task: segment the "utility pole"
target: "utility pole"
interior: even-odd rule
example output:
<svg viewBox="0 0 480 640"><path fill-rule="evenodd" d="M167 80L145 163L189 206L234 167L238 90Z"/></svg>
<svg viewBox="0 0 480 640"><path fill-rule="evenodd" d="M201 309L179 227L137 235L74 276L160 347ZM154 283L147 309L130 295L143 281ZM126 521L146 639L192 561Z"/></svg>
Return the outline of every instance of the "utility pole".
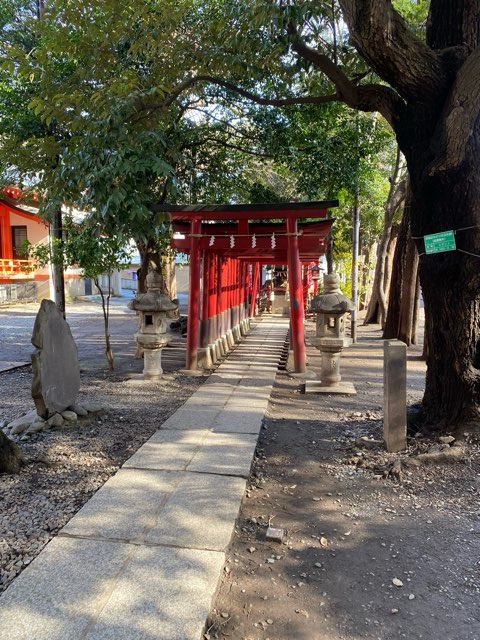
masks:
<svg viewBox="0 0 480 640"><path fill-rule="evenodd" d="M54 287L54 302L65 318L66 313L65 294L65 289L63 251L63 227L61 206L59 205L56 209L53 215L53 222L50 226L53 243L53 266L52 270Z"/></svg>
<svg viewBox="0 0 480 640"><path fill-rule="evenodd" d="M359 299L358 290L358 269L359 247L360 225L360 214L358 188L356 188L352 217L352 260L351 279L352 283L351 288L351 297L355 307L351 314L351 334L352 342L356 343L357 333L358 303Z"/></svg>
<svg viewBox="0 0 480 640"><path fill-rule="evenodd" d="M354 308L351 314L351 339L354 344L357 338L358 302L359 302L358 287L358 269L359 251L360 229L359 185L360 158L359 147L360 132L359 127L358 112L355 119L356 139L356 150L357 154L355 171L354 194L354 201L352 215L352 257L351 280L351 298L354 305Z"/></svg>
<svg viewBox="0 0 480 640"><path fill-rule="evenodd" d="M52 243L53 264L52 269L54 292L54 302L65 318L65 288L63 256L63 230L61 204L57 206L53 215L53 220L50 226L50 231L53 242ZM45 0L36 0L37 17L40 21L43 17L45 6Z"/></svg>
<svg viewBox="0 0 480 640"><path fill-rule="evenodd" d="M44 10L44 0L36 0L37 12L37 18L40 19L42 18Z"/></svg>

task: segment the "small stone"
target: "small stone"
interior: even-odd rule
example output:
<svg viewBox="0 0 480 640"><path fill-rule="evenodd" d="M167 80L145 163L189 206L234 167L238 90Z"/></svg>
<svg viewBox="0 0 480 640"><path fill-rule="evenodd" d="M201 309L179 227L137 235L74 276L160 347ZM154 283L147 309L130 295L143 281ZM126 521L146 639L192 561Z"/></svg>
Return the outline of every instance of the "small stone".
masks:
<svg viewBox="0 0 480 640"><path fill-rule="evenodd" d="M396 608L392 608L391 611L392 614L396 614L400 611Z"/></svg>
<svg viewBox="0 0 480 640"><path fill-rule="evenodd" d="M433 453L442 451L442 449L441 445L437 444L430 446L427 453Z"/></svg>
<svg viewBox="0 0 480 640"><path fill-rule="evenodd" d="M272 564L276 563L274 562L276 561L272 558L268 558L267 561L267 563Z"/></svg>
<svg viewBox="0 0 480 640"><path fill-rule="evenodd" d="M411 593L410 595L409 593L408 599L410 600L414 600L415 598L415 594Z"/></svg>
<svg viewBox="0 0 480 640"><path fill-rule="evenodd" d="M81 405L76 404L69 407L68 408L69 411L73 411L78 415L76 416L84 417L88 415L88 412L86 408Z"/></svg>
<svg viewBox="0 0 480 640"><path fill-rule="evenodd" d="M272 625L273 624L273 620L271 619L267 619L266 621L268 625Z"/></svg>
<svg viewBox="0 0 480 640"><path fill-rule="evenodd" d="M97 413L101 411L102 411L102 405L98 403L94 403L86 402L82 405L87 411L89 413Z"/></svg>
<svg viewBox="0 0 480 640"><path fill-rule="evenodd" d="M327 538L322 536L320 539L320 545L324 547L328 546L328 542Z"/></svg>
<svg viewBox="0 0 480 640"><path fill-rule="evenodd" d="M76 412L67 410L66 410L61 413L61 414L64 419L68 421L73 422L78 420L78 416Z"/></svg>
<svg viewBox="0 0 480 640"><path fill-rule="evenodd" d="M392 581L393 585L397 587L401 587L403 586L403 582L399 579L397 578L393 578Z"/></svg>
<svg viewBox="0 0 480 640"><path fill-rule="evenodd" d="M44 426L44 422L35 422L30 425L26 432L27 434L36 433L43 430Z"/></svg>
<svg viewBox="0 0 480 640"><path fill-rule="evenodd" d="M25 415L18 418L8 424L8 428L11 429L11 435L17 435L26 431L29 427L34 421L37 416L37 410L32 410Z"/></svg>
<svg viewBox="0 0 480 640"><path fill-rule="evenodd" d="M221 615L222 618L227 619L229 616L230 615L226 612L222 612Z"/></svg>
<svg viewBox="0 0 480 640"><path fill-rule="evenodd" d="M271 527L269 526L267 529L266 535L266 539L270 541L272 541L280 543L283 541L283 537L284 533L283 529Z"/></svg>
<svg viewBox="0 0 480 640"><path fill-rule="evenodd" d="M439 437L439 442L443 444L450 444L454 442L455 442L455 438L452 436L441 436L443 437Z"/></svg>
<svg viewBox="0 0 480 640"><path fill-rule="evenodd" d="M61 414L57 413L56 413L47 420L47 424L51 427L60 427L64 424L64 420Z"/></svg>
<svg viewBox="0 0 480 640"><path fill-rule="evenodd" d="M256 550L256 548L252 546L252 548L251 546L248 550L250 554L251 553L253 554Z"/></svg>
<svg viewBox="0 0 480 640"><path fill-rule="evenodd" d="M316 562L314 566L318 568L321 568L322 566L323 565L319 562Z"/></svg>

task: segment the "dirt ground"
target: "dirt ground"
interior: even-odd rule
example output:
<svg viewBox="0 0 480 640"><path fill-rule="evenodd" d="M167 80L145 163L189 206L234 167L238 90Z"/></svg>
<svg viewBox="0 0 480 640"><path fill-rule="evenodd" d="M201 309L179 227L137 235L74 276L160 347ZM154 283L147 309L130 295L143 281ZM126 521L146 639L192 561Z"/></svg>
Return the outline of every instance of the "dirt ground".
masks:
<svg viewBox="0 0 480 640"><path fill-rule="evenodd" d="M400 462L442 446L436 439L422 437L413 427L407 452L400 454L385 454L381 447L367 448L355 444L362 437L382 438L382 358L379 328L360 327L360 341L344 357L342 371L344 379L356 383L357 397L325 396L299 393L299 382L279 373L257 450L257 455L219 588L203 638L229 638L233 640L394 640L401 639L480 640L480 527L479 514L480 467L479 440L470 434L462 436L464 451L460 460L452 464L425 464L399 467ZM408 401L413 404L421 399L424 371L419 349L412 349L409 356ZM283 543L266 541L267 524L284 530ZM309 369L320 371L320 356L315 350L309 348ZM308 323L308 332L313 335L313 323Z"/></svg>

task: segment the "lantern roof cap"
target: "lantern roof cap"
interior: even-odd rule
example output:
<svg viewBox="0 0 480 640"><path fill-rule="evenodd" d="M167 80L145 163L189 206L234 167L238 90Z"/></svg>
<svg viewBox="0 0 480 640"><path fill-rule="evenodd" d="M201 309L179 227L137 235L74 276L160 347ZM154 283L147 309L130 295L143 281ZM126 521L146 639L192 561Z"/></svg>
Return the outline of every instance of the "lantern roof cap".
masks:
<svg viewBox="0 0 480 640"><path fill-rule="evenodd" d="M355 310L355 305L351 300L340 291L340 277L336 274L324 274L324 292L314 297L311 303L311 308L313 312L334 315L339 315Z"/></svg>
<svg viewBox="0 0 480 640"><path fill-rule="evenodd" d="M136 297L128 304L128 308L138 311L145 312L167 312L176 310L178 307L178 303L173 301L165 294L161 292L162 284L162 277L157 271L151 270L146 277L147 293L138 293Z"/></svg>

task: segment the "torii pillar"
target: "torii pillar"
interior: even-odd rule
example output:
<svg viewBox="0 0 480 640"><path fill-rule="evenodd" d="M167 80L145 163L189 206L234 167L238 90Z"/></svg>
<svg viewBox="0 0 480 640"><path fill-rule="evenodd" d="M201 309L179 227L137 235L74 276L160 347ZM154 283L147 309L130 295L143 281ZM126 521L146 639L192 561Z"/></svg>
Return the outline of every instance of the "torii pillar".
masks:
<svg viewBox="0 0 480 640"><path fill-rule="evenodd" d="M193 219L190 224L191 232L190 266L189 279L189 297L188 308L187 331L186 358L186 372L197 372L198 362L199 329L200 293L200 266L201 262L200 247L201 221L197 219Z"/></svg>
<svg viewBox="0 0 480 640"><path fill-rule="evenodd" d="M296 218L288 217L286 222L288 238L288 260L290 303L291 335L291 342L293 347L294 357L294 365L295 373L306 373L306 357L304 333L304 315L303 292L301 266L299 251L298 234L298 227Z"/></svg>

